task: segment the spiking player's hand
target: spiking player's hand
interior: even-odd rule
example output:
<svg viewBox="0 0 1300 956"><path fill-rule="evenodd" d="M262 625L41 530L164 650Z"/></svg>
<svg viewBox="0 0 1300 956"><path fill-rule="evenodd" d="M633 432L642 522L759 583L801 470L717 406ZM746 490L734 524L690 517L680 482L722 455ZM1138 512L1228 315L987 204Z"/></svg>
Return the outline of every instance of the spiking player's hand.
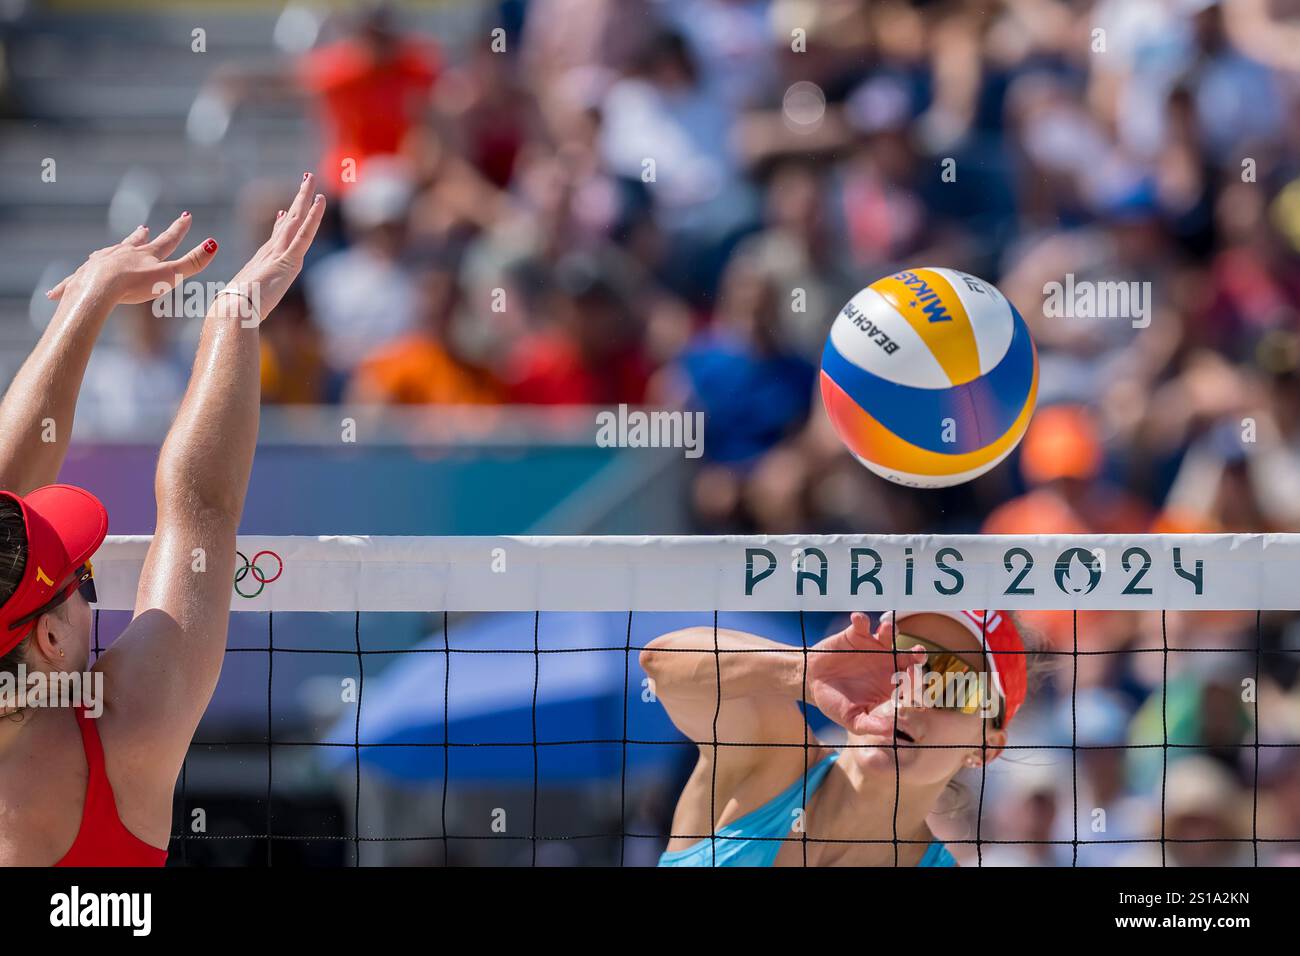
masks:
<svg viewBox="0 0 1300 956"><path fill-rule="evenodd" d="M889 623L882 624L878 634L873 634L868 616L855 611L848 627L809 648L807 673L808 695L817 708L833 721L853 733L870 733L867 715L894 693L893 675L925 660L925 651L892 651L893 629Z"/></svg>

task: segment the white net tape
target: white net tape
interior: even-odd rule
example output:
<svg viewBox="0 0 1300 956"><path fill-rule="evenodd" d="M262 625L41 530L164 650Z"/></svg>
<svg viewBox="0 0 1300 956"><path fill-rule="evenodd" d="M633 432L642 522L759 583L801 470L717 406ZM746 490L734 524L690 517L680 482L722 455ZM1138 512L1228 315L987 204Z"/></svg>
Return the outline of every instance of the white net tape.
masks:
<svg viewBox="0 0 1300 956"><path fill-rule="evenodd" d="M841 611L855 609L939 610L978 607L1055 610L1160 609L1300 609L1300 534L1243 534L1237 535L884 536L880 535L773 536L553 536L402 537L398 536L241 536L232 611ZM131 609L150 537L113 536L94 558L101 609ZM204 556L194 552L194 574L205 565Z"/></svg>

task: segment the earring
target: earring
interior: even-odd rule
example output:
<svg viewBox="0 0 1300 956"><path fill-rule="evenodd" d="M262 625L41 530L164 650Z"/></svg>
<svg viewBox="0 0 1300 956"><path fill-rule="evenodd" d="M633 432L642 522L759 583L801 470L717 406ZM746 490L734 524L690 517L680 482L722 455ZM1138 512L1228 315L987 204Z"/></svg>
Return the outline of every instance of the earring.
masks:
<svg viewBox="0 0 1300 956"><path fill-rule="evenodd" d="M66 656L65 655L64 651L60 650L59 654L60 658L64 658Z"/></svg>

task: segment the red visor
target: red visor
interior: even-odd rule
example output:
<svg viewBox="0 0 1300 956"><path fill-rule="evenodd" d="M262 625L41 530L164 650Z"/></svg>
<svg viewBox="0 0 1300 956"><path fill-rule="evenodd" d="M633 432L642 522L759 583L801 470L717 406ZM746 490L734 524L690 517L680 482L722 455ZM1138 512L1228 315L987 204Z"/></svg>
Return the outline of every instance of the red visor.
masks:
<svg viewBox="0 0 1300 956"><path fill-rule="evenodd" d="M107 511L97 497L82 489L67 485L49 485L36 490L23 497L0 490L0 494L16 502L22 510L26 532L26 563L22 580L14 594L0 608L0 655L8 653L31 631L35 621L11 629L13 623L40 609L57 595L70 576L96 552L106 537L108 526Z"/></svg>

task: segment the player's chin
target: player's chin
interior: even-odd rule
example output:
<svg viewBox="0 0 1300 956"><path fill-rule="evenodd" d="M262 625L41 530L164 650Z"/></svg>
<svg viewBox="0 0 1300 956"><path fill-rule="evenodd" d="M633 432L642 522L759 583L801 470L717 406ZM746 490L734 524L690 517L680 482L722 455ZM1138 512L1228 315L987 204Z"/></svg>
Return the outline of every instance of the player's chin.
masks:
<svg viewBox="0 0 1300 956"><path fill-rule="evenodd" d="M854 735L845 751L856 764L866 770L886 770L891 773L898 769L910 766L921 757L921 751L917 748L901 745L895 747L893 738L876 735Z"/></svg>

